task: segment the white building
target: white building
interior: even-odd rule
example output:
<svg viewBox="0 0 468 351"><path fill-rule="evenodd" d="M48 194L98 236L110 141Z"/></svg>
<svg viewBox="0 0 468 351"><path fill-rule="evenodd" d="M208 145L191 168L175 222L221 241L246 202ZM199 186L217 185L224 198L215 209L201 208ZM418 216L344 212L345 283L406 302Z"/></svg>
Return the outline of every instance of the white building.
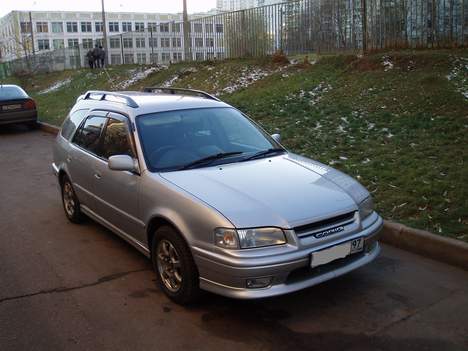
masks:
<svg viewBox="0 0 468 351"><path fill-rule="evenodd" d="M102 27L102 12L91 12L35 11L31 12L21 11L13 11L0 19L0 62L13 60L22 57L49 51L63 50L71 61L80 59L79 64L85 62L86 52L97 44L102 45L103 32ZM140 63L178 61L184 59L184 46L182 14L142 13L131 13L127 12L117 13L107 12L106 19L108 42L108 61L115 64L136 62ZM224 30L223 24L206 17L217 12L191 15L191 48L193 59L199 59L221 58L224 54L223 41L222 37ZM198 24L195 19L205 17L203 21Z"/></svg>
<svg viewBox="0 0 468 351"><path fill-rule="evenodd" d="M279 3L285 2L288 0L217 0L217 10L223 12L236 11L251 8L274 4Z"/></svg>

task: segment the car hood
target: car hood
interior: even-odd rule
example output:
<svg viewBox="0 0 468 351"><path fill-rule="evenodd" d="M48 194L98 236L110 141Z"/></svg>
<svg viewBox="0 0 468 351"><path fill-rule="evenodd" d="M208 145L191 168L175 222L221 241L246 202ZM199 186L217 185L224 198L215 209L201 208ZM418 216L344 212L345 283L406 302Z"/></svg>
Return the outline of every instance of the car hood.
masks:
<svg viewBox="0 0 468 351"><path fill-rule="evenodd" d="M276 226L284 228L289 228L357 209L356 201L340 186L334 181L326 178L330 168L305 158L291 154L287 154L279 156L255 160L189 170L161 173L162 177L195 196L220 212L237 228L269 226ZM353 183L360 184L349 177L345 176L350 184L349 178Z"/></svg>

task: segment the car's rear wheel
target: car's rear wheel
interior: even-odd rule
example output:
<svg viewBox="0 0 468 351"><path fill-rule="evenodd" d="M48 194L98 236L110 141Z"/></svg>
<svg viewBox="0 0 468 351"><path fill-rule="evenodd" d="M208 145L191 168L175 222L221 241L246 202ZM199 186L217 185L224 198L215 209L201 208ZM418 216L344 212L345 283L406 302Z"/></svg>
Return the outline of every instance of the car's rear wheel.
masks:
<svg viewBox="0 0 468 351"><path fill-rule="evenodd" d="M80 223L84 220L84 216L81 211L79 201L76 195L71 182L67 176L64 176L61 182L62 201L64 209L66 216L71 222L76 223Z"/></svg>
<svg viewBox="0 0 468 351"><path fill-rule="evenodd" d="M197 300L200 294L198 271L189 248L183 238L171 226L164 226L158 229L152 242L152 263L157 276L157 281L162 290L170 299L179 304L188 304Z"/></svg>

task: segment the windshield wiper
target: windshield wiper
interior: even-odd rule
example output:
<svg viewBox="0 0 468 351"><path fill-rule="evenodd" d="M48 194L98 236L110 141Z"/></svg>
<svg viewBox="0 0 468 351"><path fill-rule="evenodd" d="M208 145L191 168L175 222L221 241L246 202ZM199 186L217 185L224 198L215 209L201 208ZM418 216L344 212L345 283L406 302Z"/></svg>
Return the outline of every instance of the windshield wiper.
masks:
<svg viewBox="0 0 468 351"><path fill-rule="evenodd" d="M238 151L234 151L236 152L228 152L220 153L212 155L196 160L185 165L180 168L179 169L179 170L183 170L193 168L201 165L208 164L216 160L222 159L231 156L242 154L244 152Z"/></svg>
<svg viewBox="0 0 468 351"><path fill-rule="evenodd" d="M269 149L260 151L242 160L242 161L246 161L254 159L259 158L272 154L276 154L286 152L286 150L281 148L271 148Z"/></svg>

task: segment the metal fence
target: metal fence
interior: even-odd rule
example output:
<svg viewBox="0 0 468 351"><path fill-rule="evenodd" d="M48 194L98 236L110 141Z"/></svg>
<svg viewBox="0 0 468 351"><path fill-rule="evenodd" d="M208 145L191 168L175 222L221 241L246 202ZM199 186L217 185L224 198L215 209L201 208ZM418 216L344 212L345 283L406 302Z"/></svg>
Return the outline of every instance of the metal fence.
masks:
<svg viewBox="0 0 468 351"><path fill-rule="evenodd" d="M161 23L137 32L131 32L108 37L107 48L107 64L154 63L176 62L188 59L197 60L266 56L281 50L288 55L318 52L365 52L382 49L455 47L466 46L468 42L468 0L300 0L209 16L189 21L189 43L184 43L183 22ZM86 52L96 43L88 42L75 47L39 53L10 62L0 70L0 76L18 72L53 71L87 66Z"/></svg>

